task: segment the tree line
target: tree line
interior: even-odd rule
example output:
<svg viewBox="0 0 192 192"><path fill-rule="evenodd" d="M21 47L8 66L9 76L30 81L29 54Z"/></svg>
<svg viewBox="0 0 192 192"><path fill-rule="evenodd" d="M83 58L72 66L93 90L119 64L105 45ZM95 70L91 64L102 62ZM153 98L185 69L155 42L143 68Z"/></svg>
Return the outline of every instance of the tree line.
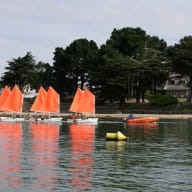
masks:
<svg viewBox="0 0 192 192"><path fill-rule="evenodd" d="M188 101L191 101L192 91L192 36L186 36L178 41L180 42L168 47L165 41L156 36L150 36L141 28L135 28L127 27L120 29L114 29L106 43L98 47L95 41L84 38L75 40L65 48L59 47L55 48L53 55L53 64L40 62L36 62L32 53L28 52L25 56L16 58L9 61L5 72L1 78L1 86L9 85L11 87L17 84L21 89L28 84L33 88L38 90L40 86L46 87L53 86L63 97L72 96L78 87L83 88L87 87L95 93L98 101L102 103L106 101L118 101L123 104L127 99L136 98L136 102L144 101L147 92L156 94L159 87L163 85L169 78L170 73L178 73L182 76L187 76L189 79L189 92Z"/></svg>

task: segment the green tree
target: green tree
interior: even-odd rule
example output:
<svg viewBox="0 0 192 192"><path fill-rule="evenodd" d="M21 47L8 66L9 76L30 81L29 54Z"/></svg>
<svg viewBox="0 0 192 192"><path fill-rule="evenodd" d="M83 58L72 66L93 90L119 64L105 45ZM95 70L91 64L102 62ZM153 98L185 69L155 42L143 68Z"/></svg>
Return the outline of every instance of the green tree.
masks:
<svg viewBox="0 0 192 192"><path fill-rule="evenodd" d="M156 93L156 91L157 87L164 83L168 78L170 67L170 66L166 58L166 50L167 46L165 41L161 40L157 37L155 37L147 36L146 39L144 47L142 47L138 53L134 58L133 72L133 82L136 94L136 99L137 103L142 97L142 102L144 102L145 96L146 91L151 90L155 93Z"/></svg>
<svg viewBox="0 0 192 192"><path fill-rule="evenodd" d="M103 94L106 95L109 93L114 93L110 96L116 97L118 96L120 101L123 102L127 96L127 98L136 97L137 102L139 102L141 98L144 102L145 93L148 89L155 91L157 86L164 82L167 79L168 73L167 63L165 55L167 46L165 41L161 40L157 37L152 37L146 34L146 32L139 28L125 28L118 30L114 29L109 40L108 40L106 44L101 47L100 54L100 60L98 60L99 66L98 70L94 71L98 73L94 75L94 79L101 84L96 86L103 89Z"/></svg>
<svg viewBox="0 0 192 192"><path fill-rule="evenodd" d="M38 90L40 86L44 86L42 87L47 88L50 86L56 87L55 86L55 78L54 71L53 67L49 65L49 63L38 62L35 66L34 70L35 74L33 83L33 87Z"/></svg>
<svg viewBox="0 0 192 192"><path fill-rule="evenodd" d="M95 82L100 89L100 94L103 95L103 99L108 99L112 100L112 98L117 99L122 103L124 102L126 97L130 97L133 93L133 84L132 86L133 78L133 65L136 63L134 58L138 53L142 46L144 46L145 38L146 35L144 31L139 28L125 28L118 30L114 29L109 40L107 40L106 45L102 45L99 53L98 68L94 70L94 75L93 75Z"/></svg>
<svg viewBox="0 0 192 192"><path fill-rule="evenodd" d="M54 60L53 66L55 77L55 87L61 95L64 95L66 93L72 94L74 92L77 85L76 85L72 75L71 77L71 75L70 74L71 69L70 64L71 66L70 56L68 55L67 54L65 49L58 47L55 49L54 56L53 60Z"/></svg>
<svg viewBox="0 0 192 192"><path fill-rule="evenodd" d="M89 75L94 65L98 49L98 48L95 42L91 40L91 41L86 40L88 39L78 39L73 42L66 48L66 52L69 57L71 70L70 72L70 76L71 76L75 79L76 83L76 85L80 84L81 89L83 89L86 83L89 83Z"/></svg>
<svg viewBox="0 0 192 192"><path fill-rule="evenodd" d="M180 40L179 43L169 47L168 50L168 55L172 62L173 66L173 71L184 76L187 76L189 79L189 92L187 100L189 102L191 101L192 93L192 36L186 36Z"/></svg>
<svg viewBox="0 0 192 192"><path fill-rule="evenodd" d="M98 63L92 71L91 74L91 78L92 84L94 84L96 91L98 94L100 98L100 102L105 102L103 101L108 100L112 101L114 100L118 100L122 103L126 102L125 101L125 98L127 94L126 90L126 86L128 81L128 74L127 65L129 65L129 60L126 59L124 55L121 54L116 50L110 47L111 46L102 45L100 50L99 52L99 56L97 61Z"/></svg>
<svg viewBox="0 0 192 192"><path fill-rule="evenodd" d="M12 87L16 84L17 84L22 90L24 86L28 84L33 84L35 73L34 75L35 60L31 53L29 52L23 57L18 57L17 59L13 59L10 61L8 61L8 66L4 68L7 70L4 74L3 74L1 82L2 86L8 85Z"/></svg>
<svg viewBox="0 0 192 192"><path fill-rule="evenodd" d="M89 41L86 39L79 39L74 41L68 46L67 46L65 50L61 48L56 48L54 55L54 69L55 71L58 84L64 84L60 86L68 92L74 92L76 89L79 85L82 89L86 86L90 86L89 82L90 80L90 72L92 71L94 64L95 66L95 61L98 50L97 44L93 41ZM63 86L69 86L66 90Z"/></svg>
<svg viewBox="0 0 192 192"><path fill-rule="evenodd" d="M134 58L140 52L140 48L141 49L144 47L146 39L146 32L140 28L134 28L129 27L120 29L119 30L115 29L112 31L110 39L108 40L106 44L111 46L112 47L116 50L117 50L122 54L125 56Z"/></svg>

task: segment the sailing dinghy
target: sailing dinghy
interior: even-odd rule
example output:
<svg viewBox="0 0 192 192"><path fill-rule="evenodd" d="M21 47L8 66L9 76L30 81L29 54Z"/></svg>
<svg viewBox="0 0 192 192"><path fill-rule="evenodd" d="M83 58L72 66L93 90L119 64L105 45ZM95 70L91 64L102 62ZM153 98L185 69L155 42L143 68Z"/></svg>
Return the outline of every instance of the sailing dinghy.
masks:
<svg viewBox="0 0 192 192"><path fill-rule="evenodd" d="M50 114L53 113L60 113L60 97L58 93L50 86L47 92L41 87L35 100L30 110L35 112L39 112L44 113L49 116L47 117L49 118L37 118L37 121L60 121L63 119L60 117L50 117Z"/></svg>
<svg viewBox="0 0 192 192"><path fill-rule="evenodd" d="M92 117L86 117L87 114L95 114L95 96L90 90L86 88L85 90L80 90L82 89L78 88L75 95L72 103L69 110L70 112L74 112L80 114L81 114L82 117L77 117L73 119L69 119L67 120L68 122L83 123L96 123L98 122L98 118Z"/></svg>

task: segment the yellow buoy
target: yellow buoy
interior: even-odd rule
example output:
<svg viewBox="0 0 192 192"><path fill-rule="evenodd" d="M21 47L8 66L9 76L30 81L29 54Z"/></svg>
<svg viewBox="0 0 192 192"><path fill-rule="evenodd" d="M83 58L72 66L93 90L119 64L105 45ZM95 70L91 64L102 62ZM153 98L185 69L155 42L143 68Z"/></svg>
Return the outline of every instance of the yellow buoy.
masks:
<svg viewBox="0 0 192 192"><path fill-rule="evenodd" d="M111 140L116 140L117 138L117 134L115 133L106 133L106 139Z"/></svg>
<svg viewBox="0 0 192 192"><path fill-rule="evenodd" d="M127 137L122 133L119 131L116 133L106 133L106 139L109 140L125 140L129 137Z"/></svg>
<svg viewBox="0 0 192 192"><path fill-rule="evenodd" d="M124 134L119 131L115 134L117 135L117 140L126 140L127 138Z"/></svg>

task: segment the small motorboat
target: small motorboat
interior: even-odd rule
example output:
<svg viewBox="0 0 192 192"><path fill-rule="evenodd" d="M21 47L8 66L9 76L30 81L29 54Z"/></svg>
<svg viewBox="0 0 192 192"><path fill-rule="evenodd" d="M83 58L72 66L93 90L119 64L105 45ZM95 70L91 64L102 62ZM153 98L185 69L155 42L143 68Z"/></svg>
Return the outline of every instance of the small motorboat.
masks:
<svg viewBox="0 0 192 192"><path fill-rule="evenodd" d="M126 122L128 123L148 123L155 122L159 121L159 118L153 117L144 117L142 118L127 119Z"/></svg>

